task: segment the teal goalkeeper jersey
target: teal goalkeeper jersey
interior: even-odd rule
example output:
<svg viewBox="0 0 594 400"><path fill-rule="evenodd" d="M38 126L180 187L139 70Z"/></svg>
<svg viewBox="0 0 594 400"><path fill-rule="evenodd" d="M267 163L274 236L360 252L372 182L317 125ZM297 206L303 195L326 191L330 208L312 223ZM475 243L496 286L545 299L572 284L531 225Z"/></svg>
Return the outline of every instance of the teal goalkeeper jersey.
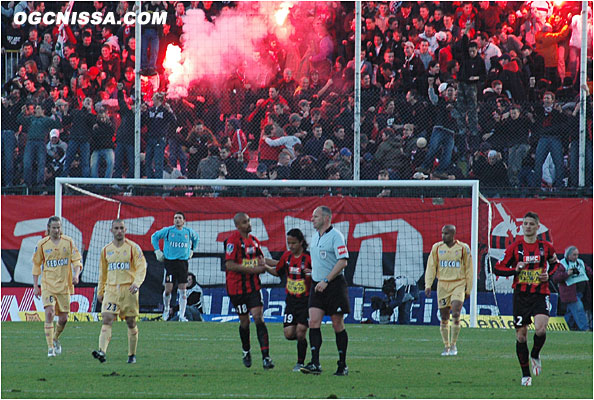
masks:
<svg viewBox="0 0 594 400"><path fill-rule="evenodd" d="M190 228L184 227L180 230L173 226L163 228L152 235L151 240L154 250L159 250L159 240L163 239L164 243L164 247L163 251L165 259L172 260L187 260L192 257L192 253L197 249L199 238L198 234Z"/></svg>

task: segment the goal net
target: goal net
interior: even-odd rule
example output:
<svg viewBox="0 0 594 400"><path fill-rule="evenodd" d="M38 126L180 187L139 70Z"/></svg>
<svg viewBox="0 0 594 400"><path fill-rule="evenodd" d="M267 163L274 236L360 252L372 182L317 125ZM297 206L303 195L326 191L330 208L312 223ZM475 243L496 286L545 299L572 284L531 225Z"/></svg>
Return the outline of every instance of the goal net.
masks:
<svg viewBox="0 0 594 400"><path fill-rule="evenodd" d="M424 287L424 274L427 258L433 243L441 240L441 228L446 224L454 224L458 230L455 238L470 245L473 257L475 282L468 311L472 322L476 320L476 305L477 287L484 290L484 282L477 286L479 250L487 247L487 235L479 232L478 181L340 181L176 180L56 178L56 213L69 222L65 233L80 240L86 256L81 280L86 283L98 283L100 249L113 239L110 231L111 221L118 217L125 220L128 238L138 243L144 251L149 265L143 293L150 294L158 301L162 291L163 267L154 258L150 237L157 230L173 224L173 214L180 210L186 215L186 225L196 231L200 238L198 251L189 262L189 270L196 275L198 283L204 287L223 287L225 282L223 241L234 231L233 216L238 212L246 212L251 218L252 232L262 243L264 255L277 259L286 249L286 231L299 227L308 240L312 233L311 215L316 206L327 205L333 210L332 224L345 236L350 255L345 275L350 287L380 289L385 279L392 277L405 281L418 282L421 292ZM264 287L281 286L281 279L264 273L261 277Z"/></svg>

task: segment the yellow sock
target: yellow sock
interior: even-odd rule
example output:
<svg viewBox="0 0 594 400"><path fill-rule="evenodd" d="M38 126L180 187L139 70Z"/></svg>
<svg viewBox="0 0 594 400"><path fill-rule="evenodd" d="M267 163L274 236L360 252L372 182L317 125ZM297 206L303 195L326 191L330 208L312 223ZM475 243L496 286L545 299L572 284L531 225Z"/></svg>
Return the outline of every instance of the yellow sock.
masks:
<svg viewBox="0 0 594 400"><path fill-rule="evenodd" d="M134 355L136 354L138 339L138 327L136 326L132 329L128 328L128 341L129 347L128 356Z"/></svg>
<svg viewBox="0 0 594 400"><path fill-rule="evenodd" d="M56 327L54 335L54 339L58 340L63 331L64 331L65 327L66 324L62 325L58 322Z"/></svg>
<svg viewBox="0 0 594 400"><path fill-rule="evenodd" d="M54 347L53 343L54 335L54 327L53 322L49 323L44 323L44 329L46 341L49 349Z"/></svg>
<svg viewBox="0 0 594 400"><path fill-rule="evenodd" d="M440 330L443 342L445 347L449 347L450 346L449 339L449 332L450 328L449 324L447 325L440 324Z"/></svg>
<svg viewBox="0 0 594 400"><path fill-rule="evenodd" d="M107 348L110 340L111 339L112 327L111 325L102 325L101 332L99 338L99 350L103 351L105 353L107 352Z"/></svg>
<svg viewBox="0 0 594 400"><path fill-rule="evenodd" d="M451 344L454 345L457 343L457 339L459 335L460 329L461 331L461 326L458 324L456 324L454 323L451 329Z"/></svg>

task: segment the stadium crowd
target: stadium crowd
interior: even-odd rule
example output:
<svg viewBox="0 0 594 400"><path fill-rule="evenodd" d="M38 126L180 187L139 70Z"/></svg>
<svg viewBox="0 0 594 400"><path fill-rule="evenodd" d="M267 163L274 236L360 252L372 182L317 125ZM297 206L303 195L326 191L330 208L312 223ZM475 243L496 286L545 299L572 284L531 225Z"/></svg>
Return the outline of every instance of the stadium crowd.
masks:
<svg viewBox="0 0 594 400"><path fill-rule="evenodd" d="M187 97L167 98L168 72L162 67L168 45L183 42L183 27L190 9L201 9L212 24L227 9L237 8L239 2L153 2L142 2L144 11L169 13L166 25L145 25L142 30L142 178L178 177L213 179L353 179L354 57L361 56L361 179L477 179L495 195L507 187L540 187L552 190L578 185L579 91L588 91L586 161L586 185L592 187L592 12L588 12L588 85L579 87L581 33L580 2L564 2L561 6L548 1L412 2L362 2L362 54L355 55L354 2L295 2L288 18L312 23L293 32L290 46L270 35L258 43L254 60L239 60L234 73L217 83L207 77L191 83ZM66 41L59 41L59 26L15 24L14 12L65 11L69 2L2 2L2 53L6 64L2 70L2 186L25 185L31 187L51 184L54 176L134 177L134 124L135 44L134 25L72 25L65 28ZM133 2L93 2L76 2L73 9L115 13L119 17L132 10ZM257 76L248 74L253 62L267 69Z"/></svg>

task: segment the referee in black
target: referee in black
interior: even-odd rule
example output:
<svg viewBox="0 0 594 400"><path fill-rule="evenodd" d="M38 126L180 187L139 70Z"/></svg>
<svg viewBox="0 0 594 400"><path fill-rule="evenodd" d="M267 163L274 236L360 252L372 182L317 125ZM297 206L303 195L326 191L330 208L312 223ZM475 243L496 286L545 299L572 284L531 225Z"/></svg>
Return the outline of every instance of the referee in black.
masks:
<svg viewBox="0 0 594 400"><path fill-rule="evenodd" d="M300 369L302 373L319 375L322 371L319 359L319 353L322 342L321 323L324 315L330 315L336 338L336 343L339 355L338 368L334 375L339 376L348 376L348 368L346 364L346 355L348 344L348 337L344 323L344 314L350 313L350 308L347 284L343 272L349 256L343 235L331 225L332 212L330 208L325 206L320 206L313 211L312 218L313 226L315 230L310 241L310 251L312 266L312 286L309 302L309 336L312 356L311 362Z"/></svg>

